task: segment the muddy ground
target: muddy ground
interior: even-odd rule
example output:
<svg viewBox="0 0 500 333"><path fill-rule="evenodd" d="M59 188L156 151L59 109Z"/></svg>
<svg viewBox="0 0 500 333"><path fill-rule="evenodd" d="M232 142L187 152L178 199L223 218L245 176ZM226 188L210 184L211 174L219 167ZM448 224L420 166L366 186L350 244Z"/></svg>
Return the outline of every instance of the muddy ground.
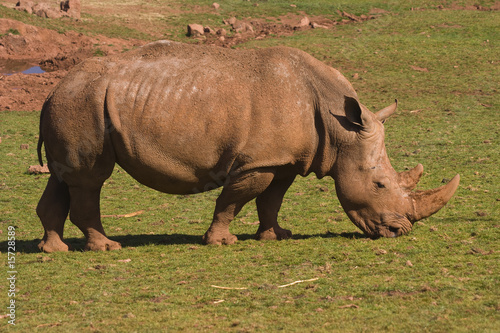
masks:
<svg viewBox="0 0 500 333"><path fill-rule="evenodd" d="M125 40L100 36L91 37L71 31L61 34L55 31L24 24L18 21L6 19L0 19L0 112L7 110L27 111L40 110L47 95L72 67L88 57L113 54L145 44L145 41L129 39ZM197 42L225 47L230 47L236 44L244 42L250 39L260 39L283 35L290 35L298 31L306 29L334 29L336 25L343 24L360 23L365 20L370 20L389 13L374 7L368 14L361 16L357 16L344 12L339 12L339 19L335 21L322 17L309 17L304 21L305 12L303 16L280 17L276 19L276 23L270 22L268 17L264 20L249 20L232 22L227 18L225 30L231 34L227 35L222 31L210 31L197 38ZM437 8L441 9L464 10L500 10L500 1L489 9L477 6L463 7L453 5L449 8ZM0 3L10 9L15 6L15 1L9 0ZM100 8L84 7L83 10L91 14L94 9L98 15ZM27 70L35 71L35 74L25 74Z"/></svg>
<svg viewBox="0 0 500 333"><path fill-rule="evenodd" d="M44 100L51 90L67 72L71 68L86 58L94 56L98 50L99 54L112 54L144 44L144 41L113 39L102 36L90 37L74 32L69 32L62 34L55 31L24 24L18 21L6 19L0 19L0 70L0 110L12 110L25 111L40 110ZM23 71L31 70L39 73L31 74L24 74Z"/></svg>

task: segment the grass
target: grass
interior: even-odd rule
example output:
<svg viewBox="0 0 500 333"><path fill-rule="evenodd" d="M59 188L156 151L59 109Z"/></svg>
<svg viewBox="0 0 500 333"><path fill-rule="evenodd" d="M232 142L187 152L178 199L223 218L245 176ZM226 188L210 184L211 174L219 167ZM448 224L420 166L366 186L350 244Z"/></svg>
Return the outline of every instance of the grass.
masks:
<svg viewBox="0 0 500 333"><path fill-rule="evenodd" d="M342 211L331 179L298 178L287 194L280 216L281 225L294 231L294 239L280 242L259 242L252 239L258 219L254 203L247 205L230 228L240 238L236 245L219 247L201 245L201 236L209 225L218 190L194 196L165 195L142 186L118 167L102 189L102 214L123 214L144 210L142 214L128 218L103 218L108 235L125 246L121 251L102 253L82 252L84 241L80 231L68 221L64 235L76 251L68 253L42 254L35 248L44 231L34 211L48 176L26 174L27 165L35 164L39 112L1 112L0 221L2 258L6 258L7 226L16 225L16 302L17 330L96 331L202 331L379 332L496 332L500 324L500 250L499 173L499 62L499 12L436 10L434 1L413 1L411 7L428 8L424 11L411 11L401 2L350 1L346 6L325 1L302 1L300 9L313 16L325 8L330 12L337 7L360 15L373 6L385 9L393 13L364 23L300 32L291 36L250 42L238 47L265 47L278 44L301 48L342 71L354 85L362 101L374 111L399 98L400 112L386 123L386 146L394 168L399 171L422 162L425 168L420 190L441 185L441 180L460 172L462 182L452 201L437 214L417 223L409 235L394 239L371 240L363 237ZM245 16L255 15L257 10L264 9L277 16L292 10L282 1L259 1L259 7L236 1L220 1L224 17L240 12ZM182 22L184 11L194 7L194 2L171 2L167 3L178 9L176 22ZM79 24L64 21L52 23L70 29ZM314 278L319 279L283 288L277 286ZM208 8L212 1L199 1L196 5ZM7 285L0 283L0 292L7 296ZM223 290L211 285L248 289ZM6 329L8 318L2 318L1 326ZM29 144L29 149L20 149L20 144Z"/></svg>

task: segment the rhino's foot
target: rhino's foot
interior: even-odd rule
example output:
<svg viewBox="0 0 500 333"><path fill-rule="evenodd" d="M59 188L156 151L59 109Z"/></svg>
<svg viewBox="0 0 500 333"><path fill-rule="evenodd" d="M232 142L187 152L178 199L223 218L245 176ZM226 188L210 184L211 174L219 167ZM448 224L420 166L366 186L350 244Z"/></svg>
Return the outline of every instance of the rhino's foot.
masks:
<svg viewBox="0 0 500 333"><path fill-rule="evenodd" d="M233 244L237 241L237 237L234 235L228 232L223 233L221 232L211 232L207 231L203 237L203 243L207 245L229 245Z"/></svg>
<svg viewBox="0 0 500 333"><path fill-rule="evenodd" d="M279 240L288 239L292 237L292 232L289 230L283 229L279 227L275 227L265 230L258 230L255 238L258 240Z"/></svg>
<svg viewBox="0 0 500 333"><path fill-rule="evenodd" d="M85 250L88 251L103 251L118 250L122 248L121 244L119 242L113 241L105 237L100 238L92 240L86 242L88 243L85 246Z"/></svg>
<svg viewBox="0 0 500 333"><path fill-rule="evenodd" d="M50 240L43 240L38 244L38 248L42 251L47 253L58 252L66 252L70 250L69 246L59 239L57 240L52 240L48 239Z"/></svg>

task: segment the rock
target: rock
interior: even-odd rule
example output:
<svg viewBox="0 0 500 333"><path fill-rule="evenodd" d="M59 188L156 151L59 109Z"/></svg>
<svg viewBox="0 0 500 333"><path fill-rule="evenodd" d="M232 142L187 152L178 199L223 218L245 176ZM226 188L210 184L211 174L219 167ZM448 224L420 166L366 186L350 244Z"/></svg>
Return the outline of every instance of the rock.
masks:
<svg viewBox="0 0 500 333"><path fill-rule="evenodd" d="M50 8L48 4L46 3L38 3L33 6L32 5L32 10L34 14L37 14L38 11L42 11L46 10Z"/></svg>
<svg viewBox="0 0 500 333"><path fill-rule="evenodd" d="M330 27L323 25L319 24L315 22L312 22L311 25L311 27L315 29L318 28L328 29Z"/></svg>
<svg viewBox="0 0 500 333"><path fill-rule="evenodd" d="M219 4L214 2L212 5L213 8L217 10L221 7L220 6Z"/></svg>
<svg viewBox="0 0 500 333"><path fill-rule="evenodd" d="M222 36L226 36L227 34L227 33L226 29L222 28L220 29L218 29L216 33L217 35Z"/></svg>
<svg viewBox="0 0 500 333"><path fill-rule="evenodd" d="M215 34L215 30L214 30L210 27L209 26L205 26L204 29L204 33Z"/></svg>
<svg viewBox="0 0 500 333"><path fill-rule="evenodd" d="M63 0L65 1L61 1L60 6L61 11L66 12L68 16L76 19L80 19L81 17L81 5L80 0Z"/></svg>
<svg viewBox="0 0 500 333"><path fill-rule="evenodd" d="M36 15L43 18L58 18L62 17L62 13L61 12L51 8L46 8L48 9L43 9L36 11Z"/></svg>
<svg viewBox="0 0 500 333"><path fill-rule="evenodd" d="M34 5L35 4L31 1L21 0L19 1L18 1L15 8L13 8L20 11L24 11L30 14L34 13L32 8Z"/></svg>
<svg viewBox="0 0 500 333"><path fill-rule="evenodd" d="M239 21L232 25L233 28L236 33L248 32L252 32L253 34L254 30L253 27L249 24L245 22Z"/></svg>
<svg viewBox="0 0 500 333"><path fill-rule="evenodd" d="M204 35L204 29L202 25L196 24L189 24L188 27L188 36L193 37L197 37L203 35Z"/></svg>
<svg viewBox="0 0 500 333"><path fill-rule="evenodd" d="M223 21L224 24L227 25L234 25L237 21L238 20L234 17L232 17L228 19Z"/></svg>
<svg viewBox="0 0 500 333"><path fill-rule="evenodd" d="M310 22L309 18L307 17L303 17L300 21L295 27L294 25L294 29L298 29L303 28L309 26Z"/></svg>
<svg viewBox="0 0 500 333"><path fill-rule="evenodd" d="M46 3L36 3L32 8L32 13L40 17L45 18L59 18L63 15L60 12L52 8Z"/></svg>
<svg viewBox="0 0 500 333"><path fill-rule="evenodd" d="M46 173L50 173L50 172L47 165L42 166L40 165L31 165L30 167L29 165L28 172L30 174L37 174Z"/></svg>

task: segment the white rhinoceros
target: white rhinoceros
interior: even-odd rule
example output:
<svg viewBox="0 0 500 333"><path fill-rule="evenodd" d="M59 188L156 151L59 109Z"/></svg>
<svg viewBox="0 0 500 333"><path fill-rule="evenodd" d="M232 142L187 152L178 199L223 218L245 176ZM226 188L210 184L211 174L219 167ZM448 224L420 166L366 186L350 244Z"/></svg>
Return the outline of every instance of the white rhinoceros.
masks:
<svg viewBox="0 0 500 333"><path fill-rule="evenodd" d="M427 191L412 192L423 171L422 164L404 173L395 173L385 151L383 121L397 109L394 104L374 114L359 102L353 87L339 72L300 50L284 47L250 50L235 50L160 41L120 55L87 60L70 71L47 98L41 114L40 124L39 159L43 141L51 175L37 208L45 233L38 248L47 252L68 250L63 240L63 228L68 212L73 223L79 227L87 238L86 250L120 249L120 244L107 238L101 224L99 203L101 187L117 163L140 183L162 192L178 194L197 193L224 186L217 200L212 223L202 239L208 244L232 244L238 239L229 232L229 224L245 204L255 198L260 222L256 237L260 239L283 239L291 237L291 232L280 227L277 218L284 195L296 176L314 173L319 177L332 176L339 200L350 219L369 237L395 237L410 231L414 222L435 213L446 204L458 187L459 175L455 176L447 185Z"/></svg>

